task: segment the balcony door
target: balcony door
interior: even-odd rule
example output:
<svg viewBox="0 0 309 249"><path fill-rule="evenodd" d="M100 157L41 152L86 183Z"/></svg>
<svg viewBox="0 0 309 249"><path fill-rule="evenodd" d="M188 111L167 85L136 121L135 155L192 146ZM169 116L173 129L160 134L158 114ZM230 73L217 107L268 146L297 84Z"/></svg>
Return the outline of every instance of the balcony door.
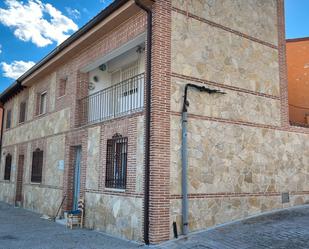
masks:
<svg viewBox="0 0 309 249"><path fill-rule="evenodd" d="M112 85L115 85L120 82L122 84L118 84L115 90L115 95L116 99L114 108L115 112L115 115L120 115L120 114L128 112L129 110L133 110L137 108L142 107L143 101L143 81L136 77L139 73L139 63L140 62L136 61L132 63L115 72L112 73L111 77Z"/></svg>

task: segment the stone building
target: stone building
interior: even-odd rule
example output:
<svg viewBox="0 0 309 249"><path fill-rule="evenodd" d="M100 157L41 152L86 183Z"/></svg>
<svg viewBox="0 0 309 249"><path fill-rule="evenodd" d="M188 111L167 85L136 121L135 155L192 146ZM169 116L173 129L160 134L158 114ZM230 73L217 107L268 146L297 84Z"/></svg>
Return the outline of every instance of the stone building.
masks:
<svg viewBox="0 0 309 249"><path fill-rule="evenodd" d="M165 0L147 1L117 0L21 77L0 96L5 111L0 174L0 199L48 215L55 215L58 207L66 195L63 211L73 208L79 196L85 198L86 211L85 226L129 239L156 243L173 238L175 227L180 234L184 225L182 219L182 151L188 152L188 195L189 231L195 231L267 211L307 203L309 199L308 179L309 155L309 129L291 126L289 122L288 110L284 23L284 0ZM184 90L190 84L188 91L187 151L182 145L182 115ZM216 90L226 94L212 94Z"/></svg>
<svg viewBox="0 0 309 249"><path fill-rule="evenodd" d="M286 43L287 62L288 74L288 81L289 103L289 107L290 121L297 125L309 125L309 37L304 37L306 38L288 39Z"/></svg>

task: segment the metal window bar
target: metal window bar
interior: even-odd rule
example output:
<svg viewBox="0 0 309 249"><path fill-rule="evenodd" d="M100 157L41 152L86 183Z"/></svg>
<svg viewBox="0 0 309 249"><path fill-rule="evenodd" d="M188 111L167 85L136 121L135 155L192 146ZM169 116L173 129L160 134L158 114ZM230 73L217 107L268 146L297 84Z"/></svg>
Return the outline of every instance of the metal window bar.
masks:
<svg viewBox="0 0 309 249"><path fill-rule="evenodd" d="M95 123L114 118L126 115L130 113L136 112L142 110L144 105L144 73L142 73L119 83L83 98L79 100L80 110L80 125Z"/></svg>
<svg viewBox="0 0 309 249"><path fill-rule="evenodd" d="M107 140L107 145L106 168L105 186L108 188L126 189L127 165L127 156L128 138L117 134L111 139Z"/></svg>
<svg viewBox="0 0 309 249"><path fill-rule="evenodd" d="M42 180L42 175L43 157L43 151L39 149L37 149L33 152L32 165L31 178L31 182L35 182L40 183Z"/></svg>
<svg viewBox="0 0 309 249"><path fill-rule="evenodd" d="M4 180L10 180L11 176L11 170L12 158L11 154L8 154L5 159L5 165Z"/></svg>

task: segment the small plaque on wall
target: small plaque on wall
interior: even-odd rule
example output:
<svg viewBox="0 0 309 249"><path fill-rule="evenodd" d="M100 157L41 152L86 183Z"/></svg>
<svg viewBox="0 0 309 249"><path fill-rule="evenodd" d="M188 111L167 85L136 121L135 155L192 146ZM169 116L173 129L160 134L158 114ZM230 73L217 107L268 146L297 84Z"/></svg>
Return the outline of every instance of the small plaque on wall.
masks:
<svg viewBox="0 0 309 249"><path fill-rule="evenodd" d="M59 160L58 163L58 169L60 170L64 170L64 160Z"/></svg>

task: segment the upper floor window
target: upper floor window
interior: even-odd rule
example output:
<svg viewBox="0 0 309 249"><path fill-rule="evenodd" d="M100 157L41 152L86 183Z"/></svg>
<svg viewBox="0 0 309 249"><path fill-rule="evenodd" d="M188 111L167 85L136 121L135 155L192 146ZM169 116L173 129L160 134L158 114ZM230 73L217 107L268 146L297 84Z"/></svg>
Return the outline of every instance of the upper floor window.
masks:
<svg viewBox="0 0 309 249"><path fill-rule="evenodd" d="M25 122L26 118L26 102L24 101L20 103L20 108L19 119L19 123L21 123Z"/></svg>
<svg viewBox="0 0 309 249"><path fill-rule="evenodd" d="M11 110L7 110L6 117L6 127L7 129L11 128L11 120L12 116L11 118L12 114L12 111Z"/></svg>
<svg viewBox="0 0 309 249"><path fill-rule="evenodd" d="M39 97L39 115L44 114L46 113L47 107L47 92L44 92L40 94Z"/></svg>
<svg viewBox="0 0 309 249"><path fill-rule="evenodd" d="M43 158L43 151L38 148L33 152L32 159L32 165L31 178L31 182L40 183L42 182L42 176Z"/></svg>
<svg viewBox="0 0 309 249"><path fill-rule="evenodd" d="M66 94L67 78L63 78L59 80L58 93L58 97L64 96Z"/></svg>
<svg viewBox="0 0 309 249"><path fill-rule="evenodd" d="M128 139L127 137L123 137L119 134L115 134L111 139L107 140L107 145L106 168L106 178L105 185L107 188L111 188L126 189L127 164L127 155Z"/></svg>
<svg viewBox="0 0 309 249"><path fill-rule="evenodd" d="M4 180L10 180L11 174L11 170L12 158L11 154L8 154L5 159L5 165Z"/></svg>

